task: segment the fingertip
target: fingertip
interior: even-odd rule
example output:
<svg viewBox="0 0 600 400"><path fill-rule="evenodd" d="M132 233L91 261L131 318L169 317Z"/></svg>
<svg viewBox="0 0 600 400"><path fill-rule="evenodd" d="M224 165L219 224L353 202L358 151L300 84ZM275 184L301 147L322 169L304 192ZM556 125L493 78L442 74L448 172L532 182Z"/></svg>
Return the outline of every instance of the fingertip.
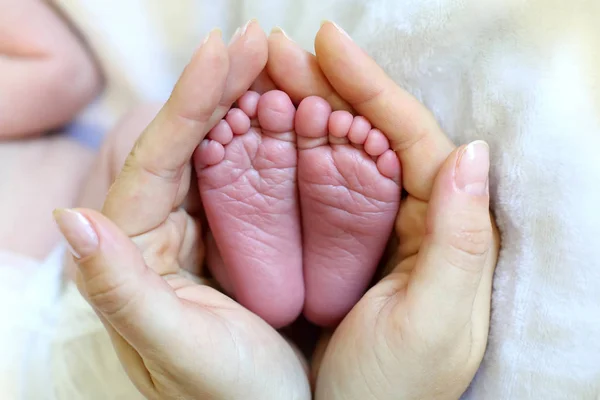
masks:
<svg viewBox="0 0 600 400"><path fill-rule="evenodd" d="M263 69L267 61L267 52L268 46L267 37L264 31L261 27L257 19L252 19L247 22L245 26L240 29L240 39L235 42L236 46L239 42L239 46L245 49L251 48L256 53L261 55L262 64Z"/></svg>
<svg viewBox="0 0 600 400"><path fill-rule="evenodd" d="M352 41L351 37L340 25L335 22L331 20L323 20L320 25L319 33L323 31L327 34L334 34L341 35L341 37Z"/></svg>
<svg viewBox="0 0 600 400"><path fill-rule="evenodd" d="M87 216L79 210L75 209L56 209L53 213L53 217L61 233L67 242L71 252L76 259L83 259L91 256L97 252L99 247L99 237L95 227Z"/></svg>
<svg viewBox="0 0 600 400"><path fill-rule="evenodd" d="M171 119L175 116L181 117L187 120L202 122L204 124L209 121L223 95L229 71L229 59L227 48L222 39L220 30L211 30L204 41L196 51L177 82L169 99L159 114L167 113L167 119Z"/></svg>
<svg viewBox="0 0 600 400"><path fill-rule="evenodd" d="M456 186L459 190L474 196L489 196L489 176L490 162L489 145L484 141L478 140L460 148L458 152L457 160L454 177Z"/></svg>
<svg viewBox="0 0 600 400"><path fill-rule="evenodd" d="M392 78L362 49L332 23L324 23L315 39L315 48L318 64L323 73L337 93L356 109L357 113L369 119L373 125L386 134L394 150L400 155L403 172L403 186L412 196L424 201L429 201L435 176L446 158L455 147L441 129L432 113L411 94L396 84Z"/></svg>
<svg viewBox="0 0 600 400"><path fill-rule="evenodd" d="M294 42L293 41L285 31L280 26L276 26L272 28L272 29L269 36L269 39L273 38L273 40L280 40L282 39L287 41Z"/></svg>
<svg viewBox="0 0 600 400"><path fill-rule="evenodd" d="M474 147L481 148L470 148L471 145L461 147L452 152L443 165L435 179L428 209L426 226L435 242L448 248L447 254L457 254L457 258L465 265L475 265L487 253L492 242L493 226L489 211L489 197L487 187L488 183L489 159L487 155L487 145L475 143ZM461 178L458 170L462 163L467 163L461 167L470 169ZM476 153L480 151L485 154L466 154L471 151ZM465 179L463 183L458 183L457 179Z"/></svg>
<svg viewBox="0 0 600 400"><path fill-rule="evenodd" d="M211 51L218 50L225 50L226 46L222 38L222 32L219 28L215 28L209 32L194 54L193 58L200 57L204 56Z"/></svg>
<svg viewBox="0 0 600 400"><path fill-rule="evenodd" d="M309 96L318 96L323 98L332 105L335 110L352 110L348 103L335 92L322 72L314 55L306 51L292 40L288 40L285 35L277 29L268 37L268 54L267 69L270 76L278 88L286 92L296 105Z"/></svg>

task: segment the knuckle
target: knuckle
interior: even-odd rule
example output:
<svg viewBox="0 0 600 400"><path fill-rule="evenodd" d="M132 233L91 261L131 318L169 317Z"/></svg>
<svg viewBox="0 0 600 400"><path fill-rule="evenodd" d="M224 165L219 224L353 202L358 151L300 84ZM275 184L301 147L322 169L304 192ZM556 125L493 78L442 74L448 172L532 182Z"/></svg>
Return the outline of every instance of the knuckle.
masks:
<svg viewBox="0 0 600 400"><path fill-rule="evenodd" d="M83 285L85 296L93 306L108 317L114 316L122 313L126 310L133 300L132 296L127 295L132 292L128 289L129 283L125 280L112 279L104 274L100 274L87 280Z"/></svg>
<svg viewBox="0 0 600 400"><path fill-rule="evenodd" d="M143 147L143 144L139 140L134 146L130 154L126 159L122 168L122 171L126 172L133 171L142 171L149 176L157 178L163 181L177 183L181 179L184 170L184 166L174 163L170 165L161 159L156 160L152 151Z"/></svg>
<svg viewBox="0 0 600 400"><path fill-rule="evenodd" d="M449 238L448 244L451 250L448 255L448 261L456 266L467 265L472 262L485 259L490 249L492 235L492 231L489 226L484 228L473 228L475 229L465 228L461 229L451 234Z"/></svg>

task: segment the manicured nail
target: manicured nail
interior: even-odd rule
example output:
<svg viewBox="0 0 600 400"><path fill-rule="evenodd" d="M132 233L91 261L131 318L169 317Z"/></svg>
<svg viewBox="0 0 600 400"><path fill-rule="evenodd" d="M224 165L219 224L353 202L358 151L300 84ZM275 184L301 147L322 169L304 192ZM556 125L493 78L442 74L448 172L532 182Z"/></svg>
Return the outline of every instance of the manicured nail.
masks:
<svg viewBox="0 0 600 400"><path fill-rule="evenodd" d="M62 234L67 241L70 249L74 257L78 259L84 258L90 256L96 252L99 244L98 236L94 228L88 219L78 211L66 209L56 209L53 214L55 220Z"/></svg>
<svg viewBox="0 0 600 400"><path fill-rule="evenodd" d="M242 36L245 35L246 32L248 28L252 23L256 22L258 21L254 18L250 20L242 27L239 27L234 33L229 43L229 45L233 44L236 41Z"/></svg>
<svg viewBox="0 0 600 400"><path fill-rule="evenodd" d="M484 141L479 140L471 143L464 147L459 154L455 174L455 181L458 189L475 196L483 196L489 194L489 171L490 167L489 152L489 145Z"/></svg>
<svg viewBox="0 0 600 400"><path fill-rule="evenodd" d="M329 23L333 25L338 31L344 35L349 39L352 40L352 39L348 33L337 24L335 22L327 20L325 20L321 22L321 27L327 23Z"/></svg>
<svg viewBox="0 0 600 400"><path fill-rule="evenodd" d="M241 29L242 28L238 27L232 36L229 42L229 45L233 44L233 43L241 37Z"/></svg>
<svg viewBox="0 0 600 400"><path fill-rule="evenodd" d="M213 36L215 36L216 35L220 37L222 37L222 33L220 29L218 28L214 28L216 29L211 30L206 36L203 41L200 45L196 50L196 54Z"/></svg>
<svg viewBox="0 0 600 400"><path fill-rule="evenodd" d="M293 41L281 27L277 26L276 26L271 30L271 34L276 34L278 33L283 34L284 37L288 40L293 42Z"/></svg>
<svg viewBox="0 0 600 400"><path fill-rule="evenodd" d="M252 18L242 27L241 32L241 36L245 35L245 34L247 30L250 25L256 22L258 22L256 18Z"/></svg>

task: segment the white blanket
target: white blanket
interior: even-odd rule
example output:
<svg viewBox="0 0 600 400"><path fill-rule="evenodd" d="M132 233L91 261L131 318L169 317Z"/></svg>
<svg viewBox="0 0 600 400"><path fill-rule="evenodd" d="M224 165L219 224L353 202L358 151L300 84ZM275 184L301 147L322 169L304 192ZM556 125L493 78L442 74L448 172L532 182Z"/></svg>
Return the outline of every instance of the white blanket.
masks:
<svg viewBox="0 0 600 400"><path fill-rule="evenodd" d="M495 281L490 341L485 360L465 399L600 399L600 212L600 158L600 28L600 3L596 0L311 0L307 1L277 0L248 1L180 0L58 0L84 32L107 71L109 91L88 117L108 125L138 101L163 100L201 37L214 26L221 26L226 37L250 17L257 17L267 30L277 23L307 49L312 49L312 41L322 19L331 18L340 23L395 79L432 109L443 127L457 144L483 138L491 144L493 163L491 184L494 210L504 241Z"/></svg>

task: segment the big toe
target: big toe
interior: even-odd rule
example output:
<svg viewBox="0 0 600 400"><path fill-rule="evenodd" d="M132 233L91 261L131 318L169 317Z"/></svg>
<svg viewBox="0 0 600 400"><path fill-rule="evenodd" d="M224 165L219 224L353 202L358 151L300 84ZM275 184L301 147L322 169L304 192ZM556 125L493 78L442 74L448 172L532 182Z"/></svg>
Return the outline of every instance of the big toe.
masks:
<svg viewBox="0 0 600 400"><path fill-rule="evenodd" d="M283 92L278 90L274 90L266 93L261 96L258 103L258 122L263 131L274 133L282 133L291 132L294 128L294 121L296 110L289 96Z"/></svg>
<svg viewBox="0 0 600 400"><path fill-rule="evenodd" d="M323 98L312 96L303 100L300 104L296 113L295 123L296 133L303 138L326 138L328 135L328 127L329 119L332 113L331 106Z"/></svg>

